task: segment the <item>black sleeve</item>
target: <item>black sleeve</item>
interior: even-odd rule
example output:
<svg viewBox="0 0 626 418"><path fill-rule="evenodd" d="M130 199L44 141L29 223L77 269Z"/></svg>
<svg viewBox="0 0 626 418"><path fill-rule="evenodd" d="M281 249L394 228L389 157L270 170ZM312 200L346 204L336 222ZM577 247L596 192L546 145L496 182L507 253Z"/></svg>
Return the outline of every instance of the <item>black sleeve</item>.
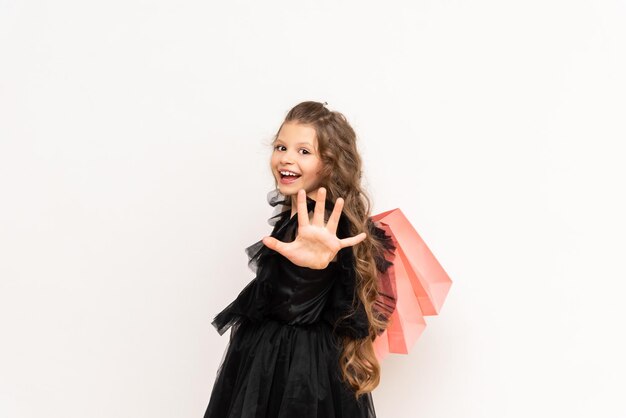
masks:
<svg viewBox="0 0 626 418"><path fill-rule="evenodd" d="M335 282L331 290L324 315L323 319L333 326L334 331L337 335L349 337L353 339L361 339L369 336L369 323L365 309L361 301L356 292L356 273L354 255L352 247L346 247L339 251L338 256Z"/></svg>
<svg viewBox="0 0 626 418"><path fill-rule="evenodd" d="M358 296L356 287L357 281L354 251L352 247L347 247L340 250L337 257L336 280L329 296L328 304L323 319L332 325L336 334L354 339L361 339L369 336L369 323L364 305ZM389 268L393 264L391 261L394 247L391 237L385 234L384 230L376 227L370 219L368 223L369 232L373 238L379 240L383 245L383 251L373 255L378 271L379 288L381 278L388 278ZM376 301L374 307L374 313L387 320L395 308L396 294L388 288L391 282L386 281L385 289L379 293L379 297ZM337 237L342 238L350 236L349 224L346 217L342 215L338 226Z"/></svg>

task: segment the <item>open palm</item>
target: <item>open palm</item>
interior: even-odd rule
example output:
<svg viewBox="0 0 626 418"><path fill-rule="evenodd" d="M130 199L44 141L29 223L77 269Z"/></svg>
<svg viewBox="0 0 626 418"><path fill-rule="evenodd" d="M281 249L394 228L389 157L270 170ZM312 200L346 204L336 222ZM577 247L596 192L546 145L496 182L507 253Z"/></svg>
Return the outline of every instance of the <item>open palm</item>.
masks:
<svg viewBox="0 0 626 418"><path fill-rule="evenodd" d="M306 194L304 189L298 190L297 201L298 233L293 242L282 242L273 237L266 237L262 240L265 245L281 254L298 266L316 269L325 269L340 249L357 244L367 237L364 232L352 237L340 239L336 236L337 227L344 202L342 198L337 198L332 212L326 225L324 225L325 200L326 194L325 188L320 187L317 193L317 198L311 223L309 219L306 202Z"/></svg>

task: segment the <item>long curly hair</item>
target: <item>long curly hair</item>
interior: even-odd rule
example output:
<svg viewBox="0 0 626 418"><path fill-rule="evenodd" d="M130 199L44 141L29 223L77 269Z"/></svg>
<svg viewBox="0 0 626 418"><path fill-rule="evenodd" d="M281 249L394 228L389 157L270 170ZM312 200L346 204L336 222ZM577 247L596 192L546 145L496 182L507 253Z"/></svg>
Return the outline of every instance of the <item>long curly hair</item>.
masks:
<svg viewBox="0 0 626 418"><path fill-rule="evenodd" d="M353 247L356 264L356 295L364 305L369 323L369 338L360 339L342 338L342 350L339 361L343 379L354 389L356 398L375 389L380 382L380 367L373 348L373 342L377 334L381 333L386 327L385 319L375 313L374 306L379 290L377 286L377 272L374 255L382 250L382 244L368 233L368 222L372 202L361 185L362 173L362 161L357 149L356 134L344 115L336 111L332 111L325 107L325 103L306 101L292 107L275 135L276 139L284 123L297 123L315 128L318 145L318 151L322 162L321 183L327 190L327 199L334 203L339 196L344 199L343 214L348 218L353 236L363 232L367 233L366 239Z"/></svg>

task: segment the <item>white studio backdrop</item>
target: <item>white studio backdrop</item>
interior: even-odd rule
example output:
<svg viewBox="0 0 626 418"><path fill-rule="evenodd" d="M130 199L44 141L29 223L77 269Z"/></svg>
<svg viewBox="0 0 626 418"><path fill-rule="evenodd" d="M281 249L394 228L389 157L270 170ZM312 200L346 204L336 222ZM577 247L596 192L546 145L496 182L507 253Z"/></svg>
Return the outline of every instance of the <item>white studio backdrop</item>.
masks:
<svg viewBox="0 0 626 418"><path fill-rule="evenodd" d="M440 316L426 318L429 325L409 356L392 356L384 360L382 382L373 395L379 418L625 417L626 409L622 399L626 369L624 336L625 244L624 152L626 103L626 2L593 0L347 2L68 1L0 0L0 418L194 418L203 414L229 336L218 336L209 322L252 278L243 249L269 232L272 209L264 200L273 183L268 168L269 142L289 108L303 100L327 101L330 108L344 112L357 132L375 213L400 206L455 281Z"/></svg>

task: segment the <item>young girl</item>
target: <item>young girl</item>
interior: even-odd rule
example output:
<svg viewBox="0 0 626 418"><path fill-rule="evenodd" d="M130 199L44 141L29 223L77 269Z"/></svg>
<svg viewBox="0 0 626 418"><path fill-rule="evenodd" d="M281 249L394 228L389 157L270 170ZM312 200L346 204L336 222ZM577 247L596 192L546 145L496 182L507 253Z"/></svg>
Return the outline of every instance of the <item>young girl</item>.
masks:
<svg viewBox="0 0 626 418"><path fill-rule="evenodd" d="M328 109L321 103L308 101L299 104L290 110L274 138L270 167L277 188L268 195L269 204L284 209L269 219L274 228L271 234L246 249L250 266L257 274L232 303L216 316L213 323L220 335L231 328L229 344L217 374L205 418L341 418L376 417L371 392L379 383L380 368L371 343L384 329L395 304L394 298L379 291L377 279L392 264L385 258L394 248L390 238L370 220L370 202L361 186L361 159L357 150L355 132L342 114Z"/></svg>

